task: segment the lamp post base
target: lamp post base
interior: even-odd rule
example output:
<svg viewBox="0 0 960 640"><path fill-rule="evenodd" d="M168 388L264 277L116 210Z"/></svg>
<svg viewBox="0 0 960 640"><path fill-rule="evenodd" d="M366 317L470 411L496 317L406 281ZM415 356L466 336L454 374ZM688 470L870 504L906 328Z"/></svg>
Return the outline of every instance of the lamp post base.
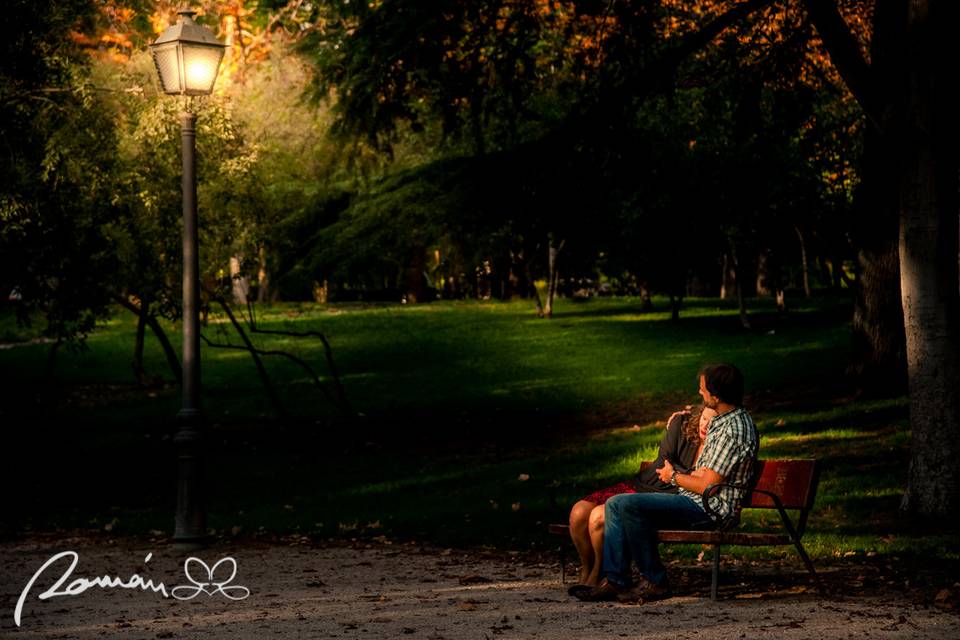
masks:
<svg viewBox="0 0 960 640"><path fill-rule="evenodd" d="M177 467L177 505L174 534L172 539L173 545L203 546L208 540L206 525L206 512L203 491L203 447L201 427L202 415L199 410L182 410L177 417L179 429L174 437L178 460Z"/></svg>
<svg viewBox="0 0 960 640"><path fill-rule="evenodd" d="M209 536L197 539L184 539L180 540L175 538L171 540L171 548L178 553L190 553L204 550L208 547L211 541Z"/></svg>

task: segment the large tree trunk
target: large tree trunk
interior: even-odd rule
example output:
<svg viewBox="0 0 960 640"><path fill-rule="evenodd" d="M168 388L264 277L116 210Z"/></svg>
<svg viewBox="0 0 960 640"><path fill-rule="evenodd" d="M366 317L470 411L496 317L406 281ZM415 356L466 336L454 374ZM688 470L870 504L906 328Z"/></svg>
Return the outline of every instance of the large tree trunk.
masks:
<svg viewBox="0 0 960 640"><path fill-rule="evenodd" d="M902 308L900 298L900 270L897 243L900 192L898 171L901 153L897 140L899 128L895 111L903 101L895 95L884 93L877 96L891 106L871 121L881 126L868 126L865 135L861 185L856 195L854 236L859 270L855 292L853 323L853 356L849 372L855 377L858 388L867 395L892 395L906 391L906 366ZM902 86L902 20L906 13L905 0L878 2L874 16L874 31L871 46L871 71L874 83L886 88ZM843 279L842 261L836 257L833 266L835 279Z"/></svg>
<svg viewBox="0 0 960 640"><path fill-rule="evenodd" d="M947 97L955 82L954 59L945 52L958 16L955 0L914 0L908 4L907 31L907 97L900 207L900 270L909 378L912 449L907 488L902 505L904 510L930 516L953 517L960 506L960 475L956 462L960 453L960 356L960 299L958 269L958 186L958 128L956 117L960 103Z"/></svg>

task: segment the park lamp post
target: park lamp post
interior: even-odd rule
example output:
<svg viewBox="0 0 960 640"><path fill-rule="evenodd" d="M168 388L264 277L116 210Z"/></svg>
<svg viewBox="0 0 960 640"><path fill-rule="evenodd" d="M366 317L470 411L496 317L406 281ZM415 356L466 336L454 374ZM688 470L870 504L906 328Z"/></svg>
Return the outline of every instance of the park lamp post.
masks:
<svg viewBox="0 0 960 640"><path fill-rule="evenodd" d="M200 394L200 362L198 225L195 144L195 114L190 111L185 100L183 110L180 114L182 162L183 250L183 307L182 312L183 344L182 407L178 414L178 429L174 439L178 458L178 481L174 544L184 548L201 546L206 538L206 513L203 492L203 470ZM211 32L194 21L195 11L181 9L178 22L166 29L150 47L164 93L185 96L209 95L212 91L225 47L219 43Z"/></svg>

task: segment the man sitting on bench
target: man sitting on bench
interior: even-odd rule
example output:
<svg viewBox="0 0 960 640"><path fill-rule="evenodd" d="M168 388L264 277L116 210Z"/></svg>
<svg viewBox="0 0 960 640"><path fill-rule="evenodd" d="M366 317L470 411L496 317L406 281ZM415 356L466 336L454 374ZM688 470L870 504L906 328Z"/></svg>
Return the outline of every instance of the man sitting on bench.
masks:
<svg viewBox="0 0 960 640"><path fill-rule="evenodd" d="M596 588L575 594L579 599L587 601L618 600L622 602L640 602L665 597L668 593L666 572L659 555L657 531L663 529L713 529L736 513L744 490L723 485L708 499L717 519L703 508L702 495L709 485L727 483L745 487L750 480L759 447L759 437L753 420L742 405L744 383L742 373L731 364L706 365L699 373L699 391L705 406L716 410L718 414L710 423L706 442L692 474L678 474L668 460L658 471L661 479L679 487L678 494L646 493L617 495L606 501L603 552L603 579ZM641 575L636 585L631 578L631 560L636 563Z"/></svg>

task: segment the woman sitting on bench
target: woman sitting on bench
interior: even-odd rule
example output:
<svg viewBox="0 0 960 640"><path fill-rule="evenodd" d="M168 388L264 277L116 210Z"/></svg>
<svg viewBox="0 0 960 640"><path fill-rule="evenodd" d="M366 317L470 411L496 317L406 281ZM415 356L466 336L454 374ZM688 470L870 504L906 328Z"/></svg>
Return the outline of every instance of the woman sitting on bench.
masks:
<svg viewBox="0 0 960 640"><path fill-rule="evenodd" d="M660 442L658 456L652 465L631 479L592 493L576 503L571 510L569 522L570 535L580 557L581 565L578 583L569 589L572 594L575 590L598 585L602 560L604 525L604 503L612 496L625 493L656 492L677 493L677 488L661 481L656 471L666 458L670 460L678 472L687 473L693 468L702 448L708 427L716 412L712 409L703 407L692 413L686 411L674 413L668 421L666 432Z"/></svg>

